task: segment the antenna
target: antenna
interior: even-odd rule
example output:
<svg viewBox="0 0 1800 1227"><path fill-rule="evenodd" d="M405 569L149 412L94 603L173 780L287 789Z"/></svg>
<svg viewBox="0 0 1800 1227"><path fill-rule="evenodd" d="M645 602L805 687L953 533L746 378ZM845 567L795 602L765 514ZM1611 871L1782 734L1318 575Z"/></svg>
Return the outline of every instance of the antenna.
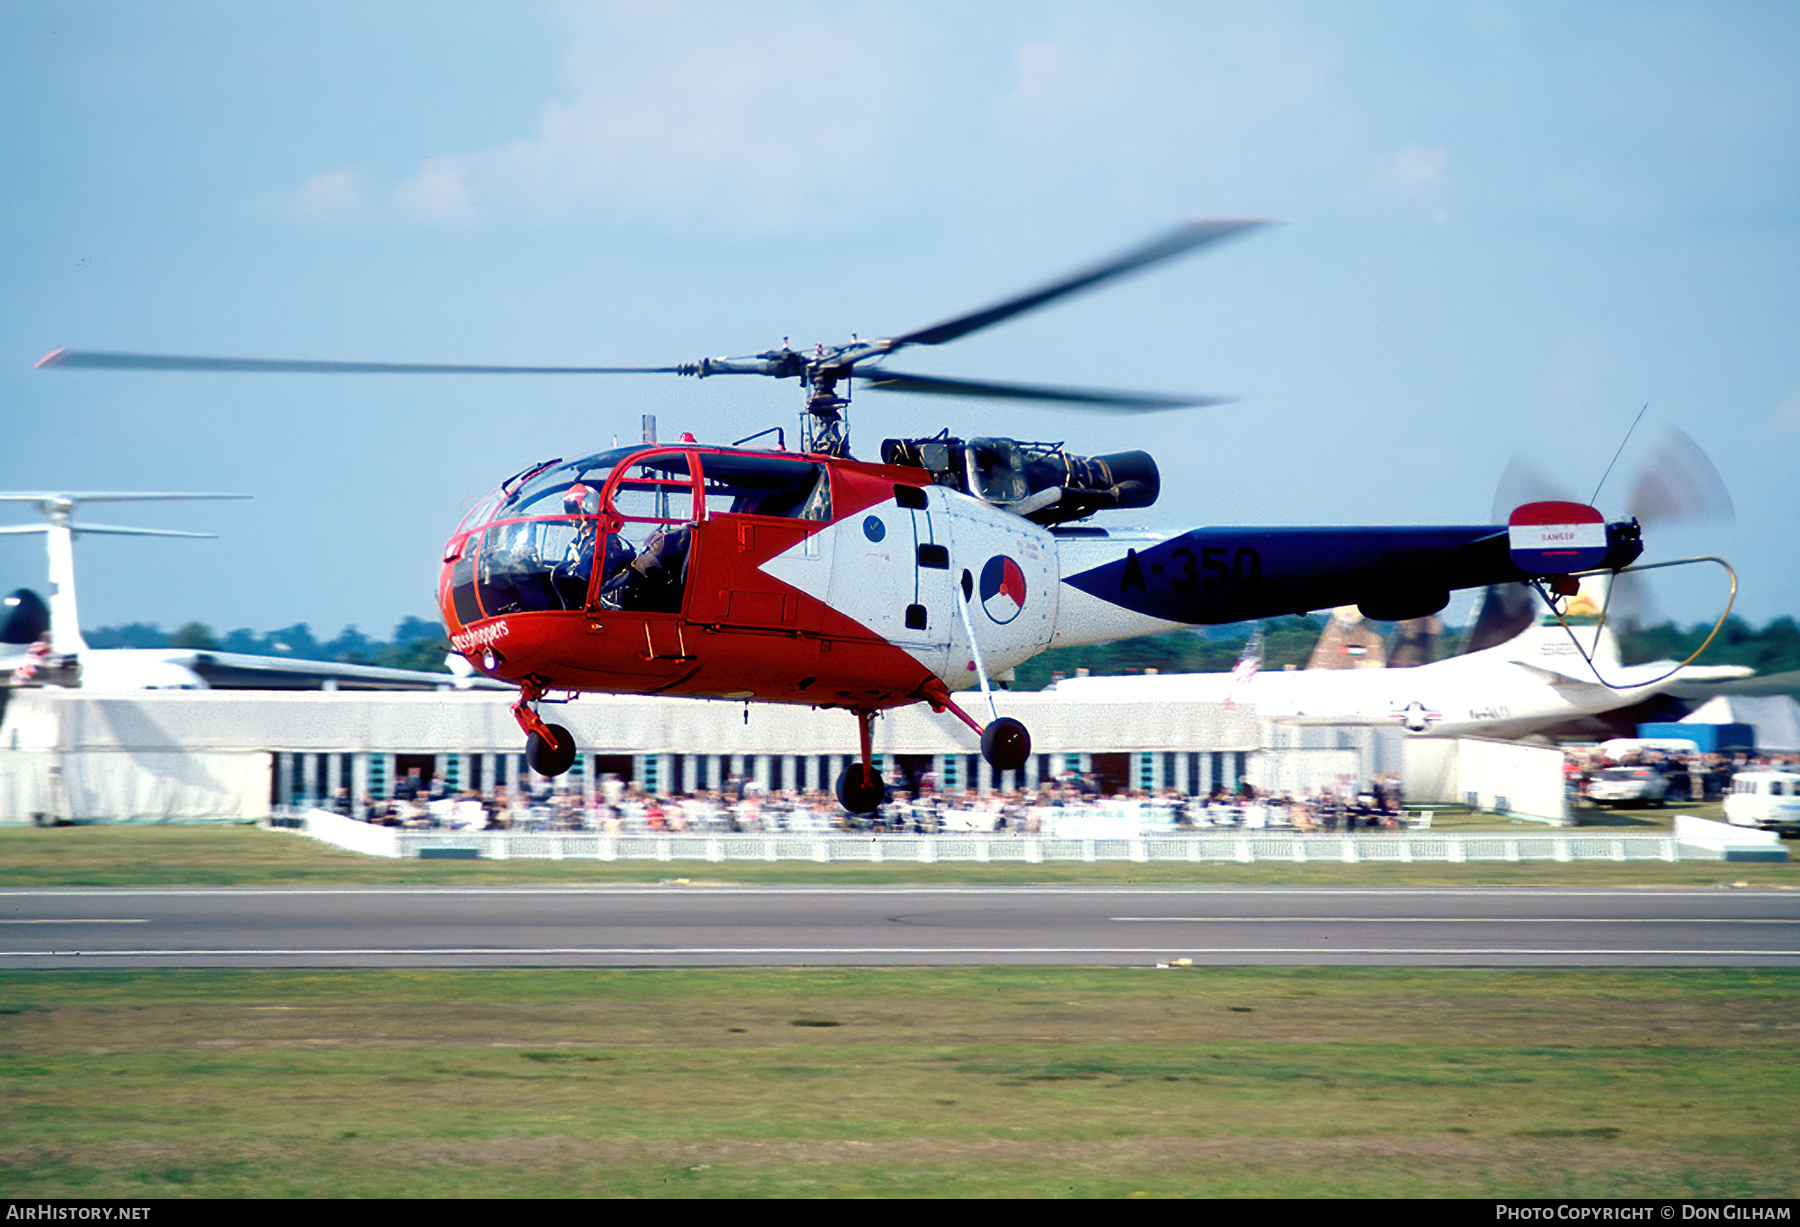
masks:
<svg viewBox="0 0 1800 1227"><path fill-rule="evenodd" d="M50 587L50 640L52 648L63 655L87 651L76 608L72 539L77 532L116 535L209 538L214 534L184 531L73 523L69 516L80 503L97 502L241 499L253 497L245 494L150 492L0 492L0 502L31 503L50 521L46 524L0 526L0 535L45 533Z"/></svg>
<svg viewBox="0 0 1800 1227"><path fill-rule="evenodd" d="M1647 410L1648 406L1647 401L1627 431L1615 455L1605 471L1590 500L1590 505L1596 504L1599 492L1623 451L1632 434Z"/></svg>

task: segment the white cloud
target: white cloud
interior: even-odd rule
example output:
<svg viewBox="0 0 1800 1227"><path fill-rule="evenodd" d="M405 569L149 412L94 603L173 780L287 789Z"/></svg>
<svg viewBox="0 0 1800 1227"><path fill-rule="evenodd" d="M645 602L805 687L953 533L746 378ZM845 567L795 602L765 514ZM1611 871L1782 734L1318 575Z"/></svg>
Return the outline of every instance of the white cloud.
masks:
<svg viewBox="0 0 1800 1227"><path fill-rule="evenodd" d="M1032 138L1046 137L1066 143L1075 134L1089 135L1094 127L1116 122L1116 114L1131 101L1121 79L1122 62L1118 51L1088 46L1079 49L1059 40L1035 40L1021 45L1014 54L1012 87L994 103L995 126L1006 136Z"/></svg>
<svg viewBox="0 0 1800 1227"><path fill-rule="evenodd" d="M330 223L350 220L362 215L369 206L361 173L351 167L319 174L306 181L289 201L290 212L302 220L315 223Z"/></svg>
<svg viewBox="0 0 1800 1227"><path fill-rule="evenodd" d="M1416 146L1403 147L1393 158L1390 172L1391 182L1402 195L1414 198L1432 198L1442 189L1448 156L1443 148Z"/></svg>
<svg viewBox="0 0 1800 1227"><path fill-rule="evenodd" d="M899 79L905 39L879 8L791 3L780 6L621 4L569 9L570 39L559 96L543 104L536 131L501 146L429 158L382 197L382 211L400 220L456 225L521 217L545 222L588 215L611 221L734 233L776 233L835 226L883 201L883 155L897 135ZM353 171L311 180L296 197L295 212L313 221L331 217L332 189L361 193Z"/></svg>
<svg viewBox="0 0 1800 1227"><path fill-rule="evenodd" d="M1794 435L1800 435L1800 391L1796 391L1788 396L1771 412L1766 421L1766 425L1776 433Z"/></svg>
<svg viewBox="0 0 1800 1227"><path fill-rule="evenodd" d="M478 211L470 181L470 174L480 170L479 159L467 157L438 157L428 159L412 178L398 185L393 191L393 205L402 216L434 222L468 222L477 219Z"/></svg>

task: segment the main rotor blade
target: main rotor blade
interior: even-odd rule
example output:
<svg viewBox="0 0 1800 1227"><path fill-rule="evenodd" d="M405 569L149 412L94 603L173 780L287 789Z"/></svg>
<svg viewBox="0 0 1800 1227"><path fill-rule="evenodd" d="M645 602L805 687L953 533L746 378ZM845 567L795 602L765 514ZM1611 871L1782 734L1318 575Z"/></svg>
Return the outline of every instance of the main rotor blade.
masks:
<svg viewBox="0 0 1800 1227"><path fill-rule="evenodd" d="M321 361L164 355L58 349L35 364L40 369L48 368L327 374L567 374L682 373L679 367L569 367Z"/></svg>
<svg viewBox="0 0 1800 1227"><path fill-rule="evenodd" d="M52 492L0 492L0 502L45 502L63 499L78 503L89 502L184 500L248 499L254 497L248 494L222 493L138 492L88 492L56 491Z"/></svg>
<svg viewBox="0 0 1800 1227"><path fill-rule="evenodd" d="M1190 222L1144 245L1049 284L982 309L891 339L884 344L889 352L907 345L930 345L941 344L1059 299L1268 223L1250 220L1220 220Z"/></svg>
<svg viewBox="0 0 1800 1227"><path fill-rule="evenodd" d="M1202 407L1230 403L1231 398L1221 398L969 380L912 375L889 371L856 373L866 387L877 390L980 398L1026 400L1075 404L1123 412L1141 412L1193 407Z"/></svg>
<svg viewBox="0 0 1800 1227"><path fill-rule="evenodd" d="M213 538L215 534L177 530L164 530L144 528L89 524L69 523L68 528L76 534L86 533L112 535L142 535L168 537L199 538Z"/></svg>

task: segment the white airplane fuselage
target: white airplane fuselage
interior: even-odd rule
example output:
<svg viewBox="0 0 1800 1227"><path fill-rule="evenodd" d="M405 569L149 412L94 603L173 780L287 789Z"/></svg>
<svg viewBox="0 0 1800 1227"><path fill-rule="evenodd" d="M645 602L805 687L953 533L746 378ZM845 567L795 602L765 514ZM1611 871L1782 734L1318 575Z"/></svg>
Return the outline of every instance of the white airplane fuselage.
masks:
<svg viewBox="0 0 1800 1227"><path fill-rule="evenodd" d="M1573 719L1624 707L1681 682L1747 676L1753 671L1738 666L1686 667L1669 676L1674 662L1622 666L1609 631L1602 635L1591 667L1560 626L1536 626L1498 647L1425 665L1396 668L1263 671L1241 683L1228 673L1170 674L1065 679L1051 689L1076 700L1211 701L1253 709L1260 717L1285 723L1401 726L1414 736L1517 738ZM1577 630L1587 644L1593 640L1592 630Z"/></svg>

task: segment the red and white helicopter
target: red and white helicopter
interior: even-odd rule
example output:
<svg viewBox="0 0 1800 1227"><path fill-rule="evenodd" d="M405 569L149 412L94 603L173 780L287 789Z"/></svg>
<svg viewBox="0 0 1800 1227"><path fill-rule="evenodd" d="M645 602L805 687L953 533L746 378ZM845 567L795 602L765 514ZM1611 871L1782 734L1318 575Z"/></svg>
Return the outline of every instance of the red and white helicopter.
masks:
<svg viewBox="0 0 1800 1227"><path fill-rule="evenodd" d="M480 673L520 687L515 709L533 769L548 776L568 770L577 752L572 734L539 714L551 694L587 692L677 695L838 707L857 716L862 757L837 780L837 797L853 814L873 811L885 790L871 763L872 720L882 709L922 702L971 726L996 771L1022 768L1031 752L1027 728L994 709L988 680L1048 648L1356 604L1372 619L1404 619L1438 612L1453 589L1544 579L1571 593L1570 573L1627 567L1643 550L1636 520L1611 523L1585 505L1552 501L1519 508L1510 527L1204 527L1171 536L1080 524L1101 510L1149 507L1161 489L1156 463L1141 450L1081 458L1052 443L948 435L883 441L879 461L852 459L846 417L852 380L874 390L1042 401L1128 411L1219 403L1208 398L951 379L900 373L883 364L897 350L946 343L1034 308L1254 228L1256 221L1191 222L1117 257L980 310L894 337L661 367L540 368L322 362L56 351L40 367L334 373L614 373L796 377L807 392L797 450L653 441L535 465L506 480L464 517L445 549L437 597L454 646ZM987 697L987 721L972 718L953 696L978 685Z"/></svg>

